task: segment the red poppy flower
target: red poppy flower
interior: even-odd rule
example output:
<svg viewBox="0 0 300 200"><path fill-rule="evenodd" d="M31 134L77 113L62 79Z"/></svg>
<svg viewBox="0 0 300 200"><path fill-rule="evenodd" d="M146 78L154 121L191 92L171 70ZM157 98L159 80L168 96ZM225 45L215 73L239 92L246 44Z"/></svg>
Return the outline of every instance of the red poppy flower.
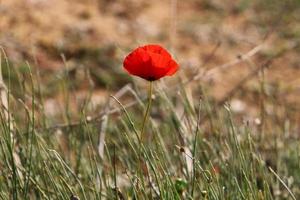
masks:
<svg viewBox="0 0 300 200"><path fill-rule="evenodd" d="M124 68L128 71L128 73L133 75L138 76L149 81L157 80L165 76L170 76L174 74L178 69L178 65L175 60L173 60L170 54L162 47L158 45L148 45L139 47L129 54L125 59L123 63Z"/></svg>

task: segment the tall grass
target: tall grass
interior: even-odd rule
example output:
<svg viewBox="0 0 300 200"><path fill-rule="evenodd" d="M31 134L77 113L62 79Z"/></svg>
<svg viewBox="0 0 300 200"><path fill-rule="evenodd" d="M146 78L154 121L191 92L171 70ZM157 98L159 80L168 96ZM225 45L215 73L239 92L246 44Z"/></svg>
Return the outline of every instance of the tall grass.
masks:
<svg viewBox="0 0 300 200"><path fill-rule="evenodd" d="M87 97L83 105L78 105L78 111L70 111L70 105L72 89L67 74L59 79L59 87L65 98L64 105L59 117L64 126L54 126L55 120L45 114L43 103L44 99L43 84L40 80L37 73L28 66L29 79L12 81L10 76L23 77L7 62L2 62L2 69L12 73L6 73L5 82L8 88L7 108L1 107L0 118L0 199L7 199L198 199L293 199L300 198L300 172L299 141L283 137L280 132L274 137L267 136L269 130L264 132L264 140L259 140L261 133L255 124L236 122L229 103L218 107L205 92L207 88L199 83L201 95L189 93L183 84L177 88L175 93L159 82L156 83L155 96L149 122L144 131L144 143L139 142L137 133L141 125L142 114L146 106L143 101L130 108L125 108L122 103L122 99L111 99L111 107L119 108L119 112L112 114L106 112L107 126L103 129L103 117L90 120L90 116L95 114L95 110L88 106L90 98ZM106 134L104 146L104 156L99 156L98 147L100 132ZM21 91L14 91L15 84L20 84ZM274 123L274 130L284 130ZM136 97L142 96L136 90ZM8 114L4 115L5 108Z"/></svg>

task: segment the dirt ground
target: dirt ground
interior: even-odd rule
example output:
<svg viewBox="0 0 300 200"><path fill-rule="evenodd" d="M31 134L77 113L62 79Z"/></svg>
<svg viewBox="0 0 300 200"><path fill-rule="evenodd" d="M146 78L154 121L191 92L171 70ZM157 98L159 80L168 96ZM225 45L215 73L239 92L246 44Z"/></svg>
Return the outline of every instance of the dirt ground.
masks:
<svg viewBox="0 0 300 200"><path fill-rule="evenodd" d="M66 66L62 58L63 54L69 67L76 72L74 77L79 97L87 88L86 83L80 75L80 69L89 68L93 79L97 87L94 98L96 103L105 102L107 85L115 91L131 80L122 69L122 60L127 53L137 46L149 43L158 43L163 45L171 51L180 64L179 77L184 81L194 76L199 77L186 87L196 88L201 83L209 88L208 92L218 103L228 99L237 113L246 113L254 117L259 115L261 95L259 95L262 82L267 101L265 109L267 114L275 112L274 107L284 105L286 110L278 114L283 118L287 117L291 120L300 124L300 49L299 45L300 39L300 4L295 1L276 1L225 0L155 0L151 1L141 0L35 0L22 1L18 0L0 0L0 44L4 49L9 59L14 66L24 66L25 61L29 61L30 65L39 69L46 85L51 85L51 76L55 77ZM52 93L47 101L50 113L54 109L53 105L58 98ZM264 67L263 73L256 68Z"/></svg>

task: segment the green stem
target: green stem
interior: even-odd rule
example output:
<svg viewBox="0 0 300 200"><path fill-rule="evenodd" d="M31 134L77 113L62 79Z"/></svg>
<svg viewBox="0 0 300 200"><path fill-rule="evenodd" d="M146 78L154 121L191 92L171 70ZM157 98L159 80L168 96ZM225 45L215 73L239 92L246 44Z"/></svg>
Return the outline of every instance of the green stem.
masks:
<svg viewBox="0 0 300 200"><path fill-rule="evenodd" d="M144 135L144 131L147 120L150 110L152 101L153 83L154 82L150 81L149 86L148 99L148 103L143 120L140 136L139 141L140 145L139 150L139 174L141 179L142 185L141 191L142 193L145 188L145 183L143 169L143 165L146 165L144 160L143 159L143 152L144 150L146 155L146 151L143 146Z"/></svg>
<svg viewBox="0 0 300 200"><path fill-rule="evenodd" d="M149 86L148 99L148 103L144 117L141 130L140 137L140 141L143 142L144 129L146 124L147 118L148 120L148 115L149 115L152 102L153 85L153 81L150 81Z"/></svg>

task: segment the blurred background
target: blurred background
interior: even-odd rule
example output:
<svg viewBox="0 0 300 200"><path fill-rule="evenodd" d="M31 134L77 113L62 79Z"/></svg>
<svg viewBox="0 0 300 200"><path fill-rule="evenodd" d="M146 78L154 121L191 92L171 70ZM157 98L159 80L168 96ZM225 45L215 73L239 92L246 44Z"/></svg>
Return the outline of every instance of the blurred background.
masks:
<svg viewBox="0 0 300 200"><path fill-rule="evenodd" d="M0 0L0 44L6 53L11 70L12 94L22 99L21 86L17 81L29 79L28 65L40 76L39 84L44 96L45 113L49 116L56 116L60 111L58 106L62 100L58 82L66 70L75 99L79 101L93 88L91 100L94 106L102 106L110 94L118 91L129 82L136 88L145 87L145 82L129 76L122 68L122 62L125 55L138 46L150 43L158 43L169 49L180 64L180 70L176 79L166 78L166 82L182 82L195 96L202 95L203 89L216 105L221 105L225 102L229 102L237 116L241 116L240 120L246 120L260 125L265 116L273 116L264 122L264 126L271 128L273 123L281 123L284 127L293 124L291 130L299 133L300 115L299 111L300 93L300 0L154 0L150 1L142 0L32 0ZM8 77L7 68L3 68L4 79Z"/></svg>
<svg viewBox="0 0 300 200"><path fill-rule="evenodd" d="M142 197L149 195L164 199L173 195L174 199L210 198L241 199L300 199L300 128L300 0L55 0L0 0L0 67L4 80L0 77L0 199L88 199L102 198L112 199L121 193L133 199L136 192ZM170 51L181 67L177 74L155 82L152 109L145 130L145 149L133 133L134 124L140 131L147 94L147 81L128 75L123 69L122 63L125 56L136 47L151 43L160 44ZM121 112L120 103L125 106L130 116L130 120ZM143 150L152 156L145 156L146 162L142 162ZM144 185L142 176L148 181Z"/></svg>

